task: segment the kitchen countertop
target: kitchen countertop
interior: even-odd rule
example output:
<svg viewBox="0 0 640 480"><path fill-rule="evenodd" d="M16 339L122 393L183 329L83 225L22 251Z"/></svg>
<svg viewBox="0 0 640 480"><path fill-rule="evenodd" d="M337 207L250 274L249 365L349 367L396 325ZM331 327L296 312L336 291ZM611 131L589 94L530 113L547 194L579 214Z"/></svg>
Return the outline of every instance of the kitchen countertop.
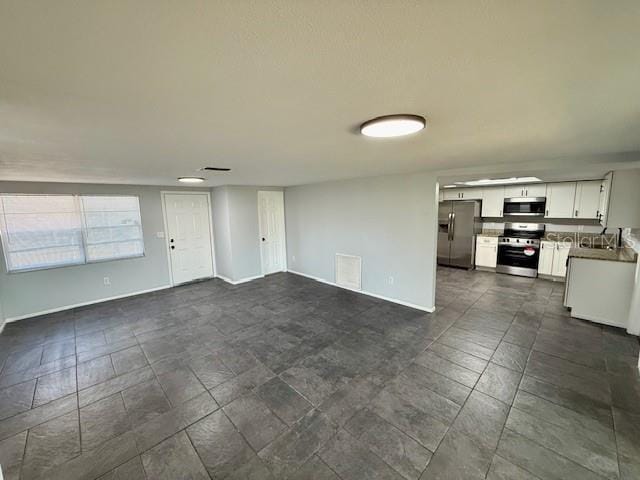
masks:
<svg viewBox="0 0 640 480"><path fill-rule="evenodd" d="M576 258L609 261L635 263L637 260L637 253L631 248L618 248L610 250L595 248L574 247L569 250L568 258Z"/></svg>
<svg viewBox="0 0 640 480"><path fill-rule="evenodd" d="M483 230L481 233L477 234L478 236L491 237L498 237L503 235L503 231L501 230L492 230L486 229L488 230Z"/></svg>

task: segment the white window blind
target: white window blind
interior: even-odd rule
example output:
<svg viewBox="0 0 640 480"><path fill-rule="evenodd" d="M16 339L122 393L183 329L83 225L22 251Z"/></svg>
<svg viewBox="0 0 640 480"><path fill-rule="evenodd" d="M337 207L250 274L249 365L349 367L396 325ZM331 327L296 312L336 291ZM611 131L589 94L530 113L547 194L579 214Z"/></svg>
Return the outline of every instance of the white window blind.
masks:
<svg viewBox="0 0 640 480"><path fill-rule="evenodd" d="M138 198L131 196L81 196L81 202L84 219L87 261L91 262L140 256L144 255L144 245Z"/></svg>
<svg viewBox="0 0 640 480"><path fill-rule="evenodd" d="M11 272L42 269L145 255L144 250L138 198L134 196L85 196L63 195L25 195L5 194L0 196L0 233L7 269Z"/></svg>

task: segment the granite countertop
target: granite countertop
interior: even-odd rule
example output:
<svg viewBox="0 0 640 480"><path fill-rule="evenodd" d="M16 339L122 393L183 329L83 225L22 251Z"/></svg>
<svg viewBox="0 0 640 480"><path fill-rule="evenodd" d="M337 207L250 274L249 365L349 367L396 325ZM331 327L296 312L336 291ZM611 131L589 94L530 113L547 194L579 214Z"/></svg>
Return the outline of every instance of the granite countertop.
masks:
<svg viewBox="0 0 640 480"><path fill-rule="evenodd" d="M569 250L569 258L577 258L609 261L635 263L637 260L637 253L631 248L617 248L610 250L606 249L594 248L574 247Z"/></svg>
<svg viewBox="0 0 640 480"><path fill-rule="evenodd" d="M477 236L492 237L498 237L503 235L503 231L501 230L495 230L487 229L482 231L482 232L477 234Z"/></svg>

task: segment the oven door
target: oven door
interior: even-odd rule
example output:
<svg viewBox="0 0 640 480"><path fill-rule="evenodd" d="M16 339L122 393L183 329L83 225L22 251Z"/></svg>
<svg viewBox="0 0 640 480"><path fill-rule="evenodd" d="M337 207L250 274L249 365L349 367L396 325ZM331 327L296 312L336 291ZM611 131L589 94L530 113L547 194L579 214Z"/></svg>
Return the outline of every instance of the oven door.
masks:
<svg viewBox="0 0 640 480"><path fill-rule="evenodd" d="M522 244L518 244L503 242L499 242L498 247L498 255L496 271L500 273L506 273L516 275L531 277L536 277L537 273L539 257L539 245Z"/></svg>
<svg viewBox="0 0 640 480"><path fill-rule="evenodd" d="M530 198L524 197L522 198L507 198L504 200L503 211L504 216L544 216L545 212L546 198L542 197L538 197Z"/></svg>

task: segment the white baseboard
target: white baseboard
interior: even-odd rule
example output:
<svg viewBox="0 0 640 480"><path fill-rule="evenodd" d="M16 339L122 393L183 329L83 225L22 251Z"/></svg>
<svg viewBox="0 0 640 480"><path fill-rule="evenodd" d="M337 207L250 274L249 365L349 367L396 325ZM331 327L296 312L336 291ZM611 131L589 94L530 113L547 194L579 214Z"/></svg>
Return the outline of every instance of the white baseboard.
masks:
<svg viewBox="0 0 640 480"><path fill-rule="evenodd" d="M119 295L110 297L107 297L90 301L76 304L63 306L19 316L6 318L5 321L6 323L58 312L59 312L76 308L105 302L125 298L144 294L166 289L171 288L171 285L164 285L162 286L153 288Z"/></svg>
<svg viewBox="0 0 640 480"><path fill-rule="evenodd" d="M252 281L257 279L264 278L264 275L259 275L251 277L247 277L239 280L233 280L227 277L218 274L217 277L230 284L235 285L236 285Z"/></svg>
<svg viewBox="0 0 640 480"><path fill-rule="evenodd" d="M289 269L287 272L298 275L323 283L340 288L380 299L405 306L430 313L435 312L435 307L428 307L415 304L392 298L366 291L352 289L338 285L336 283L311 275Z"/></svg>

